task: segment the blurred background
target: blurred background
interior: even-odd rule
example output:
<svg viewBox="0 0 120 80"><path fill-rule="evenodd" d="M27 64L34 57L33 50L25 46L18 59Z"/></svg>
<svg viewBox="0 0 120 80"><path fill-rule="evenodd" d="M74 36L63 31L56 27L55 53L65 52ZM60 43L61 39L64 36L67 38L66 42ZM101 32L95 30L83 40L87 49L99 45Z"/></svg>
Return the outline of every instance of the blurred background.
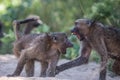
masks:
<svg viewBox="0 0 120 80"><path fill-rule="evenodd" d="M0 54L13 54L12 51L12 44L15 39L12 25L12 21L16 19L19 20L25 19L27 16L32 15L36 15L40 16L40 18L44 23L41 28L41 26L34 30L33 33L53 32L65 32L69 35L69 39L73 42L74 46L75 47L67 50L67 54L62 56L62 58L71 59L72 59L76 58L79 54L79 47L80 43L76 37L70 34L70 29L73 27L75 19L84 18L94 19L96 16L101 17L100 22L101 22L106 25L117 26L115 27L120 27L120 0L0 0ZM99 56L93 51L91 56L90 61L94 61L98 62L99 60Z"/></svg>

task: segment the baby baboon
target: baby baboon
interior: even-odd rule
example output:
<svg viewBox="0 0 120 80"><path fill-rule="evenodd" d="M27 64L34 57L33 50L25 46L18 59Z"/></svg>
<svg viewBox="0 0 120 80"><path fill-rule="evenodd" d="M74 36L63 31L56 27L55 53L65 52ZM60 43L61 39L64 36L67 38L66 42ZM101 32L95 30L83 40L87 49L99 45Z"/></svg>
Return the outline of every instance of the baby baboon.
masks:
<svg viewBox="0 0 120 80"><path fill-rule="evenodd" d="M101 60L100 75L99 80L106 80L106 70L108 58L110 57L117 60L120 60L120 48L119 50L120 44L120 29L118 29L111 27L106 27L100 23L95 21L93 21L86 19L79 19L75 21L75 27L70 31L75 35L76 35L81 42L81 56L74 60L64 64L57 67L56 73L57 73L66 69L77 66L81 65L88 62L89 57L92 49L93 49L98 52L101 58Z"/></svg>
<svg viewBox="0 0 120 80"><path fill-rule="evenodd" d="M33 76L34 61L36 60L41 62L41 67L42 67L41 71L41 75L39 76L46 77L44 76L54 77L55 75L55 71L58 60L61 53L66 53L66 49L73 46L71 42L68 39L66 34L65 33L61 33L57 32L56 33L48 34L47 33L43 34L39 34L38 36L34 37L33 38L31 34L31 36L33 39L27 48L23 49L20 54L20 57L18 62L17 67L15 71L12 75L8 75L11 76L16 76L20 75L21 72L25 64L31 64L28 67L30 68L27 68L28 70L27 76Z"/></svg>

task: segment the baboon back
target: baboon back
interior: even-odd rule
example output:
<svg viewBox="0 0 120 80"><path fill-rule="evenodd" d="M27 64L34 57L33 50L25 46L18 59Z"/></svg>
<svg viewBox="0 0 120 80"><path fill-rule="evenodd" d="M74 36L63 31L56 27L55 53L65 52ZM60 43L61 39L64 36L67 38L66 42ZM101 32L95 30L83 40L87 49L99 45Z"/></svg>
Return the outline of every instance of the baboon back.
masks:
<svg viewBox="0 0 120 80"><path fill-rule="evenodd" d="M110 54L111 52L111 55L115 56L120 56L120 48L119 50L120 44L120 29L111 27L107 27L106 29L105 27L104 36L105 40L107 49ZM119 57L119 58L120 58L120 57Z"/></svg>
<svg viewBox="0 0 120 80"><path fill-rule="evenodd" d="M16 57L19 57L22 50L28 47L29 47L30 44L33 40L34 39L41 34L28 34L30 35L25 35L18 40L14 42L14 48L13 46L14 55L15 53Z"/></svg>

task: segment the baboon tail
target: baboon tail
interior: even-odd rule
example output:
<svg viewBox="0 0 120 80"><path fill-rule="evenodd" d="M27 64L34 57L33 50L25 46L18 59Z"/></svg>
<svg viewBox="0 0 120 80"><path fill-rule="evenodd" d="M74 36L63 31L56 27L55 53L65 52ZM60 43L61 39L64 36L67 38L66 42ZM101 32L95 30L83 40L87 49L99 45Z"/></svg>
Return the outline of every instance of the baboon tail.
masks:
<svg viewBox="0 0 120 80"><path fill-rule="evenodd" d="M20 29L20 23L16 20L13 21L13 26L15 35L15 39L18 40L20 37L20 31L19 33Z"/></svg>

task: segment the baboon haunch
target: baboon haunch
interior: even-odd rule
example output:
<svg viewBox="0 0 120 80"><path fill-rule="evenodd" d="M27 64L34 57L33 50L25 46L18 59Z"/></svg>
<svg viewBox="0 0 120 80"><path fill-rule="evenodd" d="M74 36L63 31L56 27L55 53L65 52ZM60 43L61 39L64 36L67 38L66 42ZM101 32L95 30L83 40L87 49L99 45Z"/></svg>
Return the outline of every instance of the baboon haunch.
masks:
<svg viewBox="0 0 120 80"><path fill-rule="evenodd" d="M80 56L76 59L67 63L64 64L57 67L56 73L60 73L59 72L69 68L81 65L88 62L89 57L91 53L91 50L94 49L99 54L101 58L101 62L100 73L99 80L106 80L106 70L108 58L110 57L114 59L118 60L120 59L119 55L120 57L120 48L119 50L120 44L120 29L118 29L111 27L106 27L100 23L99 22L95 22L87 19L79 19L75 21L75 27L70 31L75 35L76 35L81 42L81 56Z"/></svg>
<svg viewBox="0 0 120 80"><path fill-rule="evenodd" d="M26 27L23 33L25 33L21 36L19 33L20 24L24 23L28 23L28 25L31 21L34 22L38 22L38 20L29 18L30 19L26 19L22 21L15 21L13 22L15 34L16 36L16 41L14 43L13 51L14 53L19 59L17 67L15 71L12 75L7 75L10 76L16 76L20 75L21 72L25 64L25 68L27 76L29 76L29 77L34 75L34 61L36 60L41 62L41 67L42 67L41 71L41 75L39 75L43 77L46 76L55 76L55 70L59 57L61 53L66 53L66 49L73 46L72 45L72 44L68 39L65 33L57 33L59 32L48 34L47 33L41 34L29 34L30 32L34 27L33 23L32 23L29 28L29 26Z"/></svg>

